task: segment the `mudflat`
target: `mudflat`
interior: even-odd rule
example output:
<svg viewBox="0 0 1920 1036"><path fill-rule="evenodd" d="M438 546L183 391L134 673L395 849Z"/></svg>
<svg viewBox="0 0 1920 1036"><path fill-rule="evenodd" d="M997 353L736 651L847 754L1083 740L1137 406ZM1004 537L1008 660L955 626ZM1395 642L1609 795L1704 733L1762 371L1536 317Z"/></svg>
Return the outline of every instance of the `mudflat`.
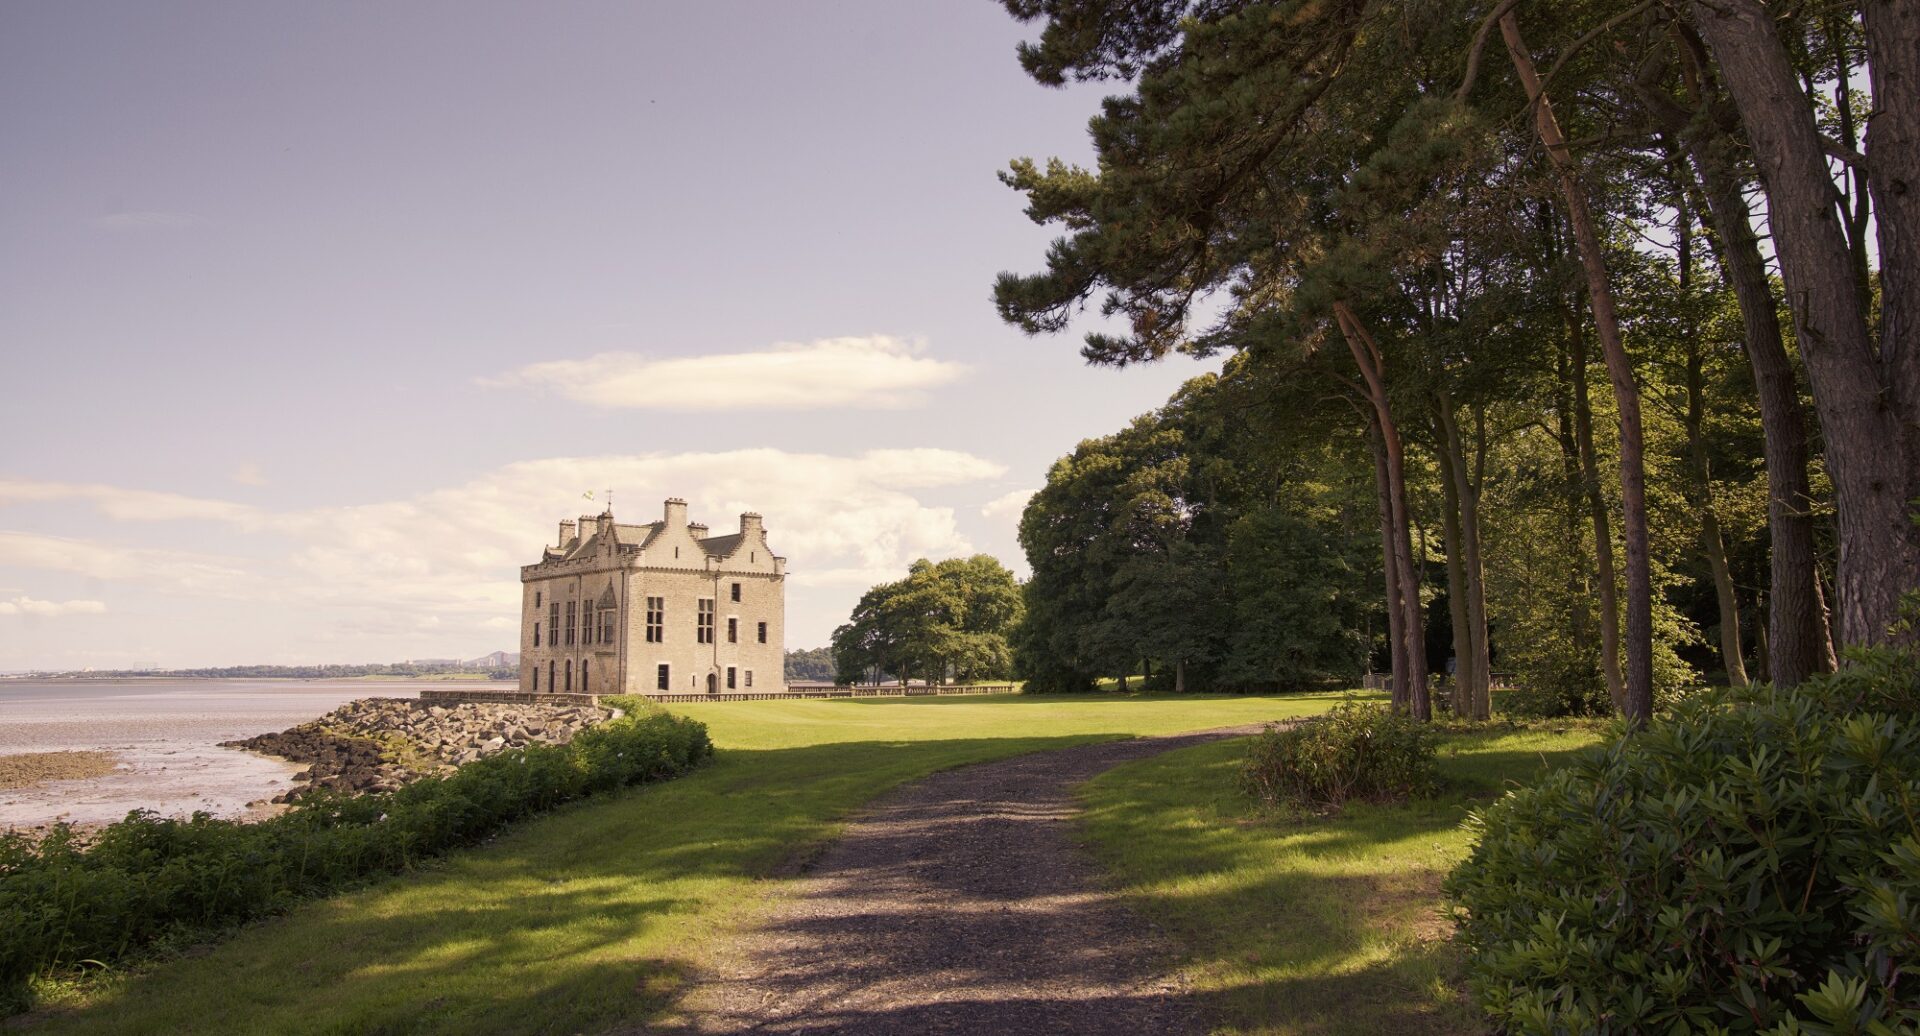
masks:
<svg viewBox="0 0 1920 1036"><path fill-rule="evenodd" d="M118 758L114 753L101 751L57 751L26 753L0 756L0 790L29 788L49 781L92 778L112 773Z"/></svg>
<svg viewBox="0 0 1920 1036"><path fill-rule="evenodd" d="M134 680L0 680L0 758L73 752L108 753L118 761L105 772L48 778L28 786L0 786L0 829L37 827L59 820L87 826L114 822L135 809L148 809L165 816L183 816L200 810L222 818L258 815L264 811L254 804L287 790L299 764L236 749L219 747L219 743L284 729L321 715L353 699L371 696L415 697L422 688L448 685L422 681L339 681L138 679Z"/></svg>

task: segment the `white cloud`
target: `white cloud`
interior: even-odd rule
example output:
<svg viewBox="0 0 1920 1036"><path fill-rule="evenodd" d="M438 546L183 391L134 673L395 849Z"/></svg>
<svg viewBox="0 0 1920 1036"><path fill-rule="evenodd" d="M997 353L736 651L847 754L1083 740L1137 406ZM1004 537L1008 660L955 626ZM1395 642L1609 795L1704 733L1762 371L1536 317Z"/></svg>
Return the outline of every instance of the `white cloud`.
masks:
<svg viewBox="0 0 1920 1036"><path fill-rule="evenodd" d="M233 502L190 497L178 494L93 484L55 483L0 480L0 506L76 499L88 501L107 517L123 521L215 520L247 525L257 524L265 514L255 507Z"/></svg>
<svg viewBox="0 0 1920 1036"><path fill-rule="evenodd" d="M925 357L922 343L877 335L820 339L805 343L779 343L764 351L662 359L627 352L605 353L585 359L540 362L480 383L490 387L534 386L600 407L687 411L740 410L800 410L852 406L898 410L923 404L928 390L953 382L968 371L964 364Z"/></svg>
<svg viewBox="0 0 1920 1036"><path fill-rule="evenodd" d="M964 452L937 449L873 450L849 456L762 449L715 452L547 458L509 464L455 485L391 501L283 513L230 502L94 485L0 482L0 502L82 499L120 522L137 523L163 516L210 519L220 523L203 541L221 551L244 552L246 558L78 540L18 531L0 532L0 566L53 570L91 579L148 581L180 594L241 599L284 615L287 629L336 630L347 640L430 630L453 645L487 644L517 625L519 566L538 560L540 547L554 538L556 521L600 508L579 498L584 487L614 487L621 521L640 524L657 518L664 497L688 498L692 517L722 534L734 530L740 512L761 512L773 547L790 559L793 586L819 588L837 612L867 586L898 577L915 557L965 556L975 547L959 530L954 508L924 503L914 492L1002 478L1004 466ZM842 611L811 623L829 629L845 617ZM790 614L788 625L806 631L805 617Z"/></svg>
<svg viewBox="0 0 1920 1036"><path fill-rule="evenodd" d="M236 467L230 475L231 480L238 484L253 487L263 487L269 484L260 464L252 462L245 462Z"/></svg>
<svg viewBox="0 0 1920 1036"><path fill-rule="evenodd" d="M1016 523L1037 490L1020 489L1010 492L989 502L980 509L980 515L990 519L999 519L1012 518Z"/></svg>
<svg viewBox="0 0 1920 1036"><path fill-rule="evenodd" d="M47 570L104 580L158 580L190 593L232 595L241 592L249 576L239 560L175 550L132 548L112 544L12 531L0 531L0 566Z"/></svg>
<svg viewBox="0 0 1920 1036"><path fill-rule="evenodd" d="M198 221L192 214L172 211L133 211L98 215L88 221L97 228L112 230L133 230L178 228L191 225Z"/></svg>
<svg viewBox="0 0 1920 1036"><path fill-rule="evenodd" d="M62 602L46 601L22 596L7 600L0 600L0 615L15 615L54 616L74 614L100 614L106 611L105 603L95 600L71 600Z"/></svg>

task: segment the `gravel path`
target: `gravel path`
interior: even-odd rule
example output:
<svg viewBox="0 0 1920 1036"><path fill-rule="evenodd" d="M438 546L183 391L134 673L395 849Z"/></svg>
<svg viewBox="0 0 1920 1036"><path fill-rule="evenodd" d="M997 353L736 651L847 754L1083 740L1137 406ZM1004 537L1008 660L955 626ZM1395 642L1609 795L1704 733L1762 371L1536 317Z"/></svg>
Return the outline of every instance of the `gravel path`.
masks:
<svg viewBox="0 0 1920 1036"><path fill-rule="evenodd" d="M1097 870L1073 842L1074 787L1119 763L1262 728L1251 726L1091 745L1022 756L936 774L877 799L809 868L798 889L706 975L660 1031L680 1033L855 1034L966 1033L1198 1034L1208 1030L1200 1009L1169 968L1167 949L1148 926L1101 890Z"/></svg>

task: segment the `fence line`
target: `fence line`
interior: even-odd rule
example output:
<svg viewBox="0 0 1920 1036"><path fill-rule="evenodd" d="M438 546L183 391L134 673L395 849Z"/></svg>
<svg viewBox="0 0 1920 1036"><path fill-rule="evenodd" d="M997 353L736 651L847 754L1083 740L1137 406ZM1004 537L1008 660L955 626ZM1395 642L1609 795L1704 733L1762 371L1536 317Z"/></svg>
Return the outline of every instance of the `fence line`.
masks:
<svg viewBox="0 0 1920 1036"><path fill-rule="evenodd" d="M1017 689L1010 683L942 685L898 685L822 686L776 692L726 693L656 693L645 695L649 700L665 703L897 697L1009 694Z"/></svg>

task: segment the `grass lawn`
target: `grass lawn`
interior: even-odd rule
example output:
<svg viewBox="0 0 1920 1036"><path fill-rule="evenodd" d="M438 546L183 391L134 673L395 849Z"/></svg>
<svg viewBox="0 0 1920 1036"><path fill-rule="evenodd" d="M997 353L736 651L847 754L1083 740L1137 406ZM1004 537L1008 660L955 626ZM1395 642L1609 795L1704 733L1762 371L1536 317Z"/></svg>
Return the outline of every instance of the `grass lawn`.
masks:
<svg viewBox="0 0 1920 1036"><path fill-rule="evenodd" d="M1353 805L1334 818L1259 817L1233 787L1246 744L1240 739L1174 752L1114 769L1087 785L1085 832L1128 902L1175 938L1193 986L1235 1033L1474 1033L1487 1031L1462 994L1461 961L1441 911L1440 881L1469 847L1460 825L1469 807L1497 796L1511 782L1525 782L1600 739L1597 726L1557 726L1448 735L1438 757L1449 791L1437 800L1400 806Z"/></svg>
<svg viewBox="0 0 1920 1036"><path fill-rule="evenodd" d="M643 1021L669 1004L720 933L762 911L783 864L835 832L837 820L898 783L952 766L1108 737L1200 729L1319 712L1341 695L1281 697L1146 696L1127 698L1014 696L701 703L676 709L708 723L721 753L712 764L686 778L573 805L513 828L485 846L452 855L417 873L303 907L156 967L48 992L50 1006L13 1024L48 1033L566 1033L602 1031Z"/></svg>

